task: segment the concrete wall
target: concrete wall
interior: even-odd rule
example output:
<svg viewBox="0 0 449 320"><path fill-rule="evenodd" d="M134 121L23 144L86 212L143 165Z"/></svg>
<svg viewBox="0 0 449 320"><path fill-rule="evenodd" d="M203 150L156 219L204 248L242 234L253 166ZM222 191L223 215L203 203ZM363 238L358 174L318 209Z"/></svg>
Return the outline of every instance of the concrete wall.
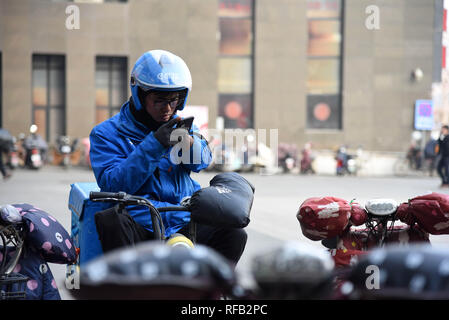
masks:
<svg viewBox="0 0 449 320"><path fill-rule="evenodd" d="M344 135L342 140L355 148L360 143L365 149L386 151L405 150L408 146L413 129L414 103L416 99L431 99L432 65L433 6L433 2L416 0L374 1L380 11L380 30L368 30L365 26L366 13L365 8L374 2L369 0L347 0L345 11L344 45L343 100L343 117ZM420 67L425 77L419 82L411 81L411 74L414 69Z"/></svg>
<svg viewBox="0 0 449 320"><path fill-rule="evenodd" d="M254 113L255 127L264 129L279 128L279 141L297 143L300 147L307 141L311 141L316 149L333 149L342 144L348 144L351 149L363 144L364 150L387 151L406 150L412 130L414 103L415 99L430 99L433 51L434 1L406 0L347 0L344 9L343 48L342 130L306 130L307 25L305 1L291 0L256 0L255 12ZM128 56L128 73L135 61L144 51L155 48L170 50L184 58L193 74L193 88L188 104L209 106L209 126L214 127L217 113L218 21L216 0L130 0L126 3L112 3L98 4L76 3L80 10L80 30L65 29L66 8L70 3L45 0L0 0L0 47L3 63L3 125L14 134L27 131L31 121L31 58L33 53L66 54L66 82L67 134L80 137L87 136L95 122L95 55ZM380 8L380 30L369 30L364 26L367 16L366 7L373 4ZM424 78L419 83L410 81L411 71L418 67L424 71Z"/></svg>
<svg viewBox="0 0 449 320"><path fill-rule="evenodd" d="M301 1L281 0L277 1L260 0L256 1L255 23L255 91L254 95L255 105L255 128L272 129L279 129L279 141L297 141L304 135L306 108L306 73L307 31L305 2Z"/></svg>
<svg viewBox="0 0 449 320"><path fill-rule="evenodd" d="M3 54L3 77L8 80L3 82L3 125L15 135L21 132L27 132L32 120L31 95L32 53L55 54L66 54L66 112L67 134L73 136L87 136L94 124L95 118L95 55L128 56L128 73L137 59L143 52L153 49L166 49L182 57L189 66L193 80L193 88L188 103L209 106L211 119L215 119L217 106L216 91L217 67L216 59L218 50L216 34L218 22L216 1L185 0L157 1L130 0L126 3L110 3L100 4L76 3L80 10L80 30L66 30L65 21L68 16L65 12L66 7L74 3L56 3L46 0L1 0L0 5L0 50Z"/></svg>
<svg viewBox="0 0 449 320"><path fill-rule="evenodd" d="M343 66L342 130L307 130L305 121L306 117L306 93L307 23L305 2L284 0L276 1L258 0L256 5L255 106L255 125L260 128L279 128L279 140L285 142L296 143L301 146L308 141L312 141L315 147L321 149L335 149L342 144L347 144L354 149L361 144L365 149L383 151L397 151L407 149L413 127L414 102L418 99L431 99L431 86L433 53L432 46L434 6L432 1L387 0L346 0L344 11L342 60ZM364 25L369 14L364 11L368 6L374 4L378 6L380 14L380 30L370 30ZM424 73L424 78L418 83L410 80L411 71L419 67Z"/></svg>

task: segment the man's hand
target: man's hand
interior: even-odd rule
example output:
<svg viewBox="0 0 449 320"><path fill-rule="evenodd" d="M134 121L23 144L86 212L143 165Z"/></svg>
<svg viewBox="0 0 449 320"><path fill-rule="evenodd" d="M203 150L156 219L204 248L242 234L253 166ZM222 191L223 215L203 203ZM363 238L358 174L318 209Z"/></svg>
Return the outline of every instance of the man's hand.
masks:
<svg viewBox="0 0 449 320"><path fill-rule="evenodd" d="M176 118L172 119L163 125L157 130L154 133L154 137L166 148L167 148L174 144L171 140L170 142L170 137L172 133L176 128L175 129L175 124L181 120L180 116Z"/></svg>
<svg viewBox="0 0 449 320"><path fill-rule="evenodd" d="M180 205L188 208L190 205L191 196L187 196L185 197L181 200Z"/></svg>

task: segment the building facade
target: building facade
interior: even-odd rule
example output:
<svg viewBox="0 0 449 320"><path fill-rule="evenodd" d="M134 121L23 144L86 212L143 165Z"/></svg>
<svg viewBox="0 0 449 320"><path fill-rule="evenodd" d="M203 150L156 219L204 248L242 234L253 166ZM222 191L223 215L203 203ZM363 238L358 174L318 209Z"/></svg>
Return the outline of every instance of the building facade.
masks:
<svg viewBox="0 0 449 320"><path fill-rule="evenodd" d="M149 49L165 49L181 56L190 68L193 80L193 90L189 96L188 105L207 106L209 111L209 127L214 129L217 117L223 117L226 127L265 129L279 129L279 142L296 143L299 147L310 141L316 149L334 149L342 144L377 151L406 151L413 129L415 100L431 99L432 77L434 63L435 1L409 0L136 0L120 1L0 0L0 41L1 125L16 135L27 130L32 123L38 124L40 132L51 144L60 133L76 137L86 137L95 124L113 115L129 95L129 73L138 57ZM412 77L419 68L423 77Z"/></svg>

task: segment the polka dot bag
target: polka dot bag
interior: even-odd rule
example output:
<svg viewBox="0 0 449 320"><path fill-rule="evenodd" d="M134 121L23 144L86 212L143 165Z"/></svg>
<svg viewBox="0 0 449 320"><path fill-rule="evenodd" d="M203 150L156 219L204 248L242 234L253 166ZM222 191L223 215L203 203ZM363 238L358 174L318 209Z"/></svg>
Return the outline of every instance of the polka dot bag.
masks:
<svg viewBox="0 0 449 320"><path fill-rule="evenodd" d="M56 219L46 212L29 204L13 204L19 211L27 227L28 231L25 241L39 251L46 262L64 264L71 264L75 262L77 257L76 251L71 238L67 231L65 229Z"/></svg>

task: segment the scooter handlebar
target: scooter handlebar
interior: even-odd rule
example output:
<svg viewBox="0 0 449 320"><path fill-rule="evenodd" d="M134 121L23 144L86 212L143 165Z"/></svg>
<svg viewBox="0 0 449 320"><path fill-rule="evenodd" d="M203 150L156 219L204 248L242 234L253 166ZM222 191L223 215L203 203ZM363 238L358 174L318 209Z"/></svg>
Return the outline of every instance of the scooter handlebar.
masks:
<svg viewBox="0 0 449 320"><path fill-rule="evenodd" d="M126 193L124 192L99 192L91 191L89 197L90 200L94 200L111 199L123 199L126 197Z"/></svg>

